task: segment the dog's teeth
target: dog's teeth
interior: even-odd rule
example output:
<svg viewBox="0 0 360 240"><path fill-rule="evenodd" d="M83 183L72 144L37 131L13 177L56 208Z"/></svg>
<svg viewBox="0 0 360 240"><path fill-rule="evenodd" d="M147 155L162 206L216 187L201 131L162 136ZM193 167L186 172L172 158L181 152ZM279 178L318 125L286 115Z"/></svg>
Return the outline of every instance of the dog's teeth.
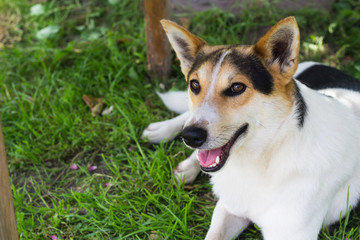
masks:
<svg viewBox="0 0 360 240"><path fill-rule="evenodd" d="M219 164L220 160L220 158L221 157L217 156L215 162L217 164Z"/></svg>

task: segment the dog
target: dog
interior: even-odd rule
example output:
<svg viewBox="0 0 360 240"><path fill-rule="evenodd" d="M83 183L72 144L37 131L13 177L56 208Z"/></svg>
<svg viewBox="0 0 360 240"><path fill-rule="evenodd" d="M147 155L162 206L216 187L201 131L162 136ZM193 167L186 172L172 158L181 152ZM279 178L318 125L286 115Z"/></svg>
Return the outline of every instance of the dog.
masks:
<svg viewBox="0 0 360 240"><path fill-rule="evenodd" d="M180 163L174 172L177 179L191 183L201 171L209 174L214 193L218 199L212 217L211 223L205 239L235 239L252 222L259 226L265 240L316 240L321 229L337 221L345 215L350 206L354 207L359 202L360 194L360 84L358 80L336 69L314 62L298 63L300 35L295 17L287 17L276 24L254 45L209 46L206 42L170 20L162 20L161 23L178 58L187 83L188 93L180 92L159 94L169 108L182 114L172 119L151 124L144 130L143 136L153 142L170 141L180 132L185 145L195 150L189 158Z"/></svg>

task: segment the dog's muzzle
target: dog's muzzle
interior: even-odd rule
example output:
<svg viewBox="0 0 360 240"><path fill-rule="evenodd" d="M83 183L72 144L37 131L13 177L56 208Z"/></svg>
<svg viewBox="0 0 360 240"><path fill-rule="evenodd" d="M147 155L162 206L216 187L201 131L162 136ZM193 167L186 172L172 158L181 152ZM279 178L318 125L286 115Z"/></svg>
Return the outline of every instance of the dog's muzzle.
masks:
<svg viewBox="0 0 360 240"><path fill-rule="evenodd" d="M207 132L205 129L198 127L193 126L189 126L184 128L181 135L186 145L190 146L188 147L197 148L199 147L206 141L207 137Z"/></svg>

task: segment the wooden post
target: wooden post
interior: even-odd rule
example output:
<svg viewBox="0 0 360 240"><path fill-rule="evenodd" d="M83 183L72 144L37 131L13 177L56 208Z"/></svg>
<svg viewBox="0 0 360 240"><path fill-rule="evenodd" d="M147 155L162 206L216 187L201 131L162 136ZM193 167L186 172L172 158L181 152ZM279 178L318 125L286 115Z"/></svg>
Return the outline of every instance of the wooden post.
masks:
<svg viewBox="0 0 360 240"><path fill-rule="evenodd" d="M18 240L18 237L16 221L14 207L12 194L9 174L6 156L4 140L2 132L1 121L0 117L0 239L7 240Z"/></svg>
<svg viewBox="0 0 360 240"><path fill-rule="evenodd" d="M170 48L169 43L160 23L161 19L169 19L169 8L167 0L144 0L145 12L145 23L146 39L148 69L150 76L152 80L157 79L161 82L165 82L169 76L170 68Z"/></svg>

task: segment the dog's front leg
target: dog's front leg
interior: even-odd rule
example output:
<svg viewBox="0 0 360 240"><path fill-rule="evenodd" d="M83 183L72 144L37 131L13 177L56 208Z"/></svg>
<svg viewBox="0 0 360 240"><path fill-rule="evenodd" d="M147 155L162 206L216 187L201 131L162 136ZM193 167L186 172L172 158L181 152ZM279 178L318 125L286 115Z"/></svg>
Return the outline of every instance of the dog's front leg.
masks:
<svg viewBox="0 0 360 240"><path fill-rule="evenodd" d="M199 173L200 171L200 165L198 159L197 161L198 150L195 150L188 158L178 164L178 165L174 171L175 178L176 178L178 182L182 181L183 180L185 184L188 184L193 182Z"/></svg>
<svg viewBox="0 0 360 240"><path fill-rule="evenodd" d="M248 219L236 216L230 213L222 206L220 200L216 205L212 217L210 228L206 236L205 240L229 240L234 239L249 225L250 221Z"/></svg>
<svg viewBox="0 0 360 240"><path fill-rule="evenodd" d="M173 139L176 135L180 133L183 128L185 121L188 119L190 112L188 111L176 117L169 120L159 122L151 123L144 131L141 138L146 138L152 143L159 143L162 141L169 141ZM178 165L174 171L175 177L179 183L182 179L186 185L193 182L200 171L200 167L199 162L197 159L197 150L195 150L188 158L178 164Z"/></svg>
<svg viewBox="0 0 360 240"><path fill-rule="evenodd" d="M152 123L143 131L142 138L146 138L152 143L159 143L164 140L165 141L170 141L174 139L181 131L183 128L185 122L188 118L190 114L188 110L187 112L183 113L176 117L171 119L159 122Z"/></svg>

